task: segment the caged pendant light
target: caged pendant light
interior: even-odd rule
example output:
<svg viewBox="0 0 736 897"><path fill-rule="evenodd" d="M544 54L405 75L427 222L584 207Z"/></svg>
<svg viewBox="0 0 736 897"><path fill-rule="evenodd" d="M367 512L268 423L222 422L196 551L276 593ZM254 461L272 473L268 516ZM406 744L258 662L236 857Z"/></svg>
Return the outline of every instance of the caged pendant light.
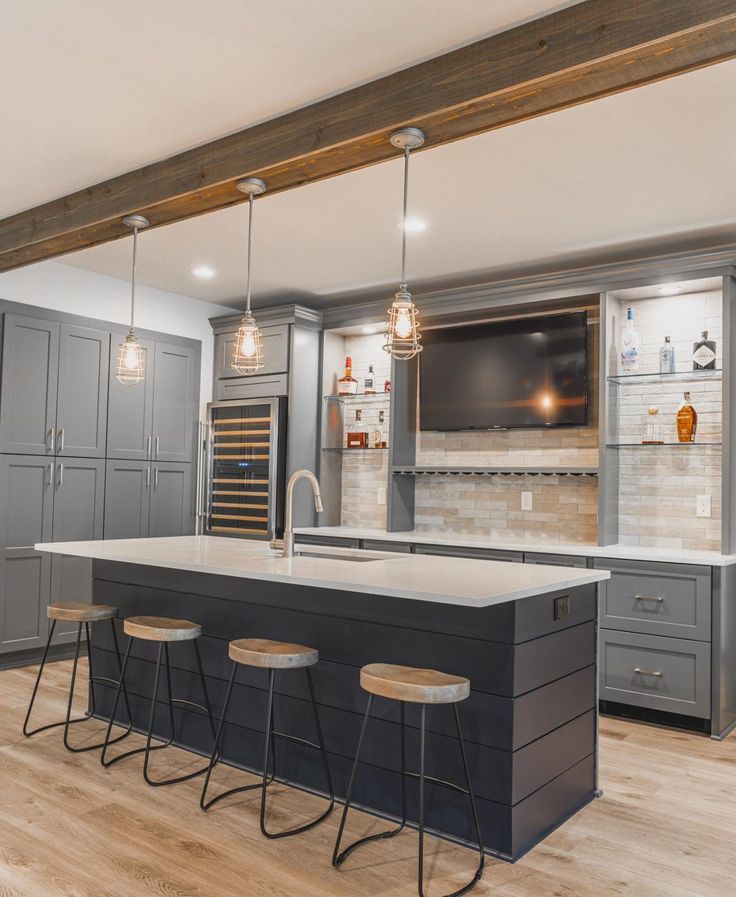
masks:
<svg viewBox="0 0 736 897"><path fill-rule="evenodd" d="M416 356L423 349L420 343L421 337L417 316L417 310L412 301L407 286L406 263L406 251L409 157L411 150L422 146L425 141L424 133L419 129L408 127L395 132L391 136L390 141L392 145L403 150L404 158L404 183L402 229L402 269L400 285L389 311L389 326L385 343L383 349L396 360L408 360Z"/></svg>
<svg viewBox="0 0 736 897"><path fill-rule="evenodd" d="M253 211L254 197L263 194L266 189L266 184L263 180L256 178L247 178L237 184L237 189L244 193L248 194L248 224L246 309L242 318L236 341L232 366L238 373L245 375L252 375L258 372L264 366L263 345L262 335L251 312L251 271Z"/></svg>
<svg viewBox="0 0 736 897"><path fill-rule="evenodd" d="M116 372L116 378L122 385L135 385L144 381L145 377L145 353L135 333L134 322L138 231L148 226L149 222L147 218L137 215L127 216L123 221L125 225L133 230L133 247L131 281L131 310L129 331L119 348Z"/></svg>

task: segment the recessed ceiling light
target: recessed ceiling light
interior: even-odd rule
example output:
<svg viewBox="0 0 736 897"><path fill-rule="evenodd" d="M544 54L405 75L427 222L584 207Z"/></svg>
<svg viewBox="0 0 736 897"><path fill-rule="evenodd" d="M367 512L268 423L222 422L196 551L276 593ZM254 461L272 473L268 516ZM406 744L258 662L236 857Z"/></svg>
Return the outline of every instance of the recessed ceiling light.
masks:
<svg viewBox="0 0 736 897"><path fill-rule="evenodd" d="M377 327L368 325L363 327L362 328L362 333L368 335L372 335L378 332Z"/></svg>
<svg viewBox="0 0 736 897"><path fill-rule="evenodd" d="M407 233L414 233L424 231L427 226L427 221L419 217L408 217L404 225L404 228ZM400 229L402 228L402 224L400 223L396 226Z"/></svg>
<svg viewBox="0 0 736 897"><path fill-rule="evenodd" d="M206 280L213 279L216 275L215 269L207 265L199 265L191 268L191 274L200 279Z"/></svg>
<svg viewBox="0 0 736 897"><path fill-rule="evenodd" d="M676 295L681 292L681 288L675 285L664 285L659 290L660 295L668 295L666 296Z"/></svg>

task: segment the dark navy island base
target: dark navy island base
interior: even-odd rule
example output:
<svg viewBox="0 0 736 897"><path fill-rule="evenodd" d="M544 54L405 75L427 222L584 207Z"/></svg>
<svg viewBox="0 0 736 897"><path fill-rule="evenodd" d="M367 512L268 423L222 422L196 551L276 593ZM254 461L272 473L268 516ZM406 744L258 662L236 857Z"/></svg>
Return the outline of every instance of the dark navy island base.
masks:
<svg viewBox="0 0 736 897"><path fill-rule="evenodd" d="M220 713L229 671L228 640L259 636L317 647L322 658L313 673L336 794L344 798L367 698L359 686L359 667L376 662L433 668L470 678L472 693L459 707L487 850L514 861L596 796L596 583L480 609L98 560L94 562L94 601L119 607L120 616L155 615L189 619L202 625L200 644L210 698L216 716ZM383 815L398 816L401 798L399 709L396 702L376 699L354 803ZM239 671L222 748L225 762L260 772L268 672L246 668ZM427 774L462 783L463 775L451 708L437 706L428 709ZM428 785L427 827L439 834L471 843L474 838L463 795ZM303 677L276 676L276 727L303 736L315 725ZM281 779L319 792L325 787L320 753L281 741L277 747L277 775ZM135 643L127 678L136 729L146 729L156 646ZM180 705L175 711L180 746L208 755L212 736L206 714ZM190 650L171 646L173 694L201 703L201 687ZM92 635L92 658L96 676L117 677L117 662L110 632L99 626ZM407 706L407 760L410 770L418 764L418 707ZM155 733L169 738L165 688L160 688ZM109 717L114 688L98 685L97 713ZM555 620L555 597L570 595L569 615ZM409 819L417 820L417 793L409 786Z"/></svg>

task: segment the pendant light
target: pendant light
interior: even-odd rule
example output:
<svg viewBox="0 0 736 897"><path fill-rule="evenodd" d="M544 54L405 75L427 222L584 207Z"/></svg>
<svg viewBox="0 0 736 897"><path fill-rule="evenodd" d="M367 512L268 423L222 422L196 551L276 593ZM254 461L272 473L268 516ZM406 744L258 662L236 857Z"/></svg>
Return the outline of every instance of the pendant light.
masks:
<svg viewBox="0 0 736 897"><path fill-rule="evenodd" d="M244 193L248 194L248 224L246 309L242 318L236 341L232 366L238 373L245 375L252 375L258 372L264 366L263 347L262 335L251 312L251 267L252 245L252 228L254 197L263 194L266 189L266 184L263 180L256 178L247 178L237 184L237 189Z"/></svg>
<svg viewBox="0 0 736 897"><path fill-rule="evenodd" d="M148 226L150 222L147 218L137 215L133 215L125 218L122 223L133 230L133 247L131 281L131 303L130 326L128 334L119 348L116 372L116 378L122 385L135 385L144 381L145 377L145 353L135 333L134 322L138 231Z"/></svg>
<svg viewBox="0 0 736 897"><path fill-rule="evenodd" d="M391 135L390 141L392 145L403 150L404 158L404 185L402 227L402 265L401 282L389 312L389 328L383 349L396 360L408 360L416 356L422 349L420 342L421 337L417 317L417 310L411 299L411 295L407 288L406 261L409 156L411 150L422 146L425 141L425 134L419 129L409 127L397 131Z"/></svg>

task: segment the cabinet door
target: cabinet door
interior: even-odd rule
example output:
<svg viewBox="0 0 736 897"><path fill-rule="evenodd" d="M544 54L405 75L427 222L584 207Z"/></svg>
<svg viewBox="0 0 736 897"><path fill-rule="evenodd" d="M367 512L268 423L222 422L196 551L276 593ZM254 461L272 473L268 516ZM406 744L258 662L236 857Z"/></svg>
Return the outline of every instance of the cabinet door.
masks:
<svg viewBox="0 0 736 897"><path fill-rule="evenodd" d="M192 486L193 466L189 464L158 463L153 465L152 487L150 505L149 536L156 537L189 535L194 533L194 520L192 504Z"/></svg>
<svg viewBox="0 0 736 897"><path fill-rule="evenodd" d="M46 612L50 591L50 555L34 551L33 544L50 540L52 528L52 462L42 458L5 456L0 458L0 653L39 647L45 643L48 630Z"/></svg>
<svg viewBox="0 0 736 897"><path fill-rule="evenodd" d="M152 449L154 362L154 343L150 341L140 341L145 355L145 379L143 383L132 385L123 385L115 377L118 348L122 338L114 334L111 347L108 417L107 457L126 460L146 460L151 457Z"/></svg>
<svg viewBox="0 0 736 897"><path fill-rule="evenodd" d="M3 345L2 384L0 390L0 452L44 455L54 453L53 440L56 421L59 339L60 324L42 319L8 314L5 318Z"/></svg>
<svg viewBox="0 0 736 897"><path fill-rule="evenodd" d="M151 484L151 468L149 462L128 461L108 461L106 467L104 526L104 539L115 539L139 538L148 536L149 500Z"/></svg>
<svg viewBox="0 0 736 897"><path fill-rule="evenodd" d="M100 458L105 457L107 422L107 404L110 346L110 332L73 325L62 324L60 330L59 355L58 394L56 421L58 434L56 452L59 456Z"/></svg>
<svg viewBox="0 0 736 897"><path fill-rule="evenodd" d="M52 541L81 541L102 539L103 531L105 462L101 460L58 459L55 468L55 472ZM90 601L92 592L91 579L91 560L63 555L53 555L51 569L51 601ZM76 640L77 624L60 622L55 627L54 643L62 643Z"/></svg>
<svg viewBox="0 0 736 897"><path fill-rule="evenodd" d="M153 412L153 423L154 461L190 462L193 458L197 418L197 397L194 393L196 381L195 370L196 354L194 349L156 342L155 350Z"/></svg>
<svg viewBox="0 0 736 897"><path fill-rule="evenodd" d="M264 367L260 370L259 375L268 375L276 373L283 373L288 371L289 346L289 325L280 325L261 328L263 343L263 351ZM234 331L218 334L215 338L215 368L214 373L215 379L237 377L242 376L232 367L238 331Z"/></svg>

